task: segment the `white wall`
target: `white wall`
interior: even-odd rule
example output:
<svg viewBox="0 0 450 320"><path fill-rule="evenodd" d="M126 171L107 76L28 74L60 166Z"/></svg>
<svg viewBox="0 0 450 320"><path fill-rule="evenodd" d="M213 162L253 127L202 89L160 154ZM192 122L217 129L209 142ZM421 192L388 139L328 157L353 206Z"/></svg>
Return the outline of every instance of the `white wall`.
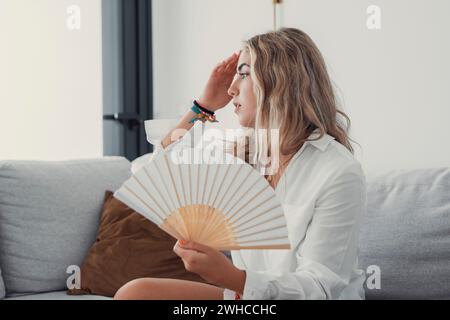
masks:
<svg viewBox="0 0 450 320"><path fill-rule="evenodd" d="M97 157L103 155L102 134L101 30L101 11L100 0L0 0L0 159L17 159L52 160ZM81 9L81 30L71 31L66 27L67 8L71 5L78 5Z"/></svg>
<svg viewBox="0 0 450 320"><path fill-rule="evenodd" d="M362 150L355 144L356 156L362 163L369 177L394 169L409 169L427 167L450 166L450 149L447 141L450 137L450 53L450 2L446 0L338 0L284 0L278 12L279 25L301 28L309 34L320 48L329 66L329 70L344 103L344 109L349 115L352 121L351 137L362 146ZM201 92L210 70L216 62L240 47L240 42L255 33L268 31L272 26L272 0L156 0L154 5L155 53L155 102L156 116L160 118L172 117L186 110L190 99ZM366 10L369 5L378 5L381 9L381 30L368 30L366 26L367 15ZM234 127L236 123L230 108L222 116L227 126Z"/></svg>
<svg viewBox="0 0 450 320"><path fill-rule="evenodd" d="M241 48L241 42L256 33L265 32L271 28L272 7L270 1L250 0L153 0L154 60L154 100L155 118L170 118L184 114L189 107L190 101L200 95L212 68L219 62ZM233 112L233 108L229 107L218 112L218 117L224 120L228 127L238 127L238 123ZM256 15L254 8L259 9Z"/></svg>
<svg viewBox="0 0 450 320"><path fill-rule="evenodd" d="M333 78L343 93L346 108L353 122L352 136L362 145L363 149L359 154L368 174L377 174L392 169L408 169L426 167L450 166L450 124L450 50L450 2L446 0L427 1L423 0L341 0L337 1L317 0L285 0L286 9L282 21L284 25L303 28L318 44L330 65ZM368 30L366 26L366 8L374 4L381 8L382 25L380 30Z"/></svg>

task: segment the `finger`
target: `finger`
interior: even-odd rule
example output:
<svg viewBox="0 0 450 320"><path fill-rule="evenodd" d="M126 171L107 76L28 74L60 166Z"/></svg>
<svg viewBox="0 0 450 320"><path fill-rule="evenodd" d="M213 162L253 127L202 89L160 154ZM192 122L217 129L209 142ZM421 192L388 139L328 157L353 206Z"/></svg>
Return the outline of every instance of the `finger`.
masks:
<svg viewBox="0 0 450 320"><path fill-rule="evenodd" d="M235 53L232 54L232 55L225 60L225 65L228 66L231 64L233 64L238 61L239 57L240 56Z"/></svg>
<svg viewBox="0 0 450 320"><path fill-rule="evenodd" d="M232 54L232 55L228 57L225 61L226 64L228 64L237 58L238 58L238 55L235 53Z"/></svg>
<svg viewBox="0 0 450 320"><path fill-rule="evenodd" d="M205 245L190 241L191 242L185 241L187 242L180 242L179 245L184 249L189 249L197 251L204 253L210 253L213 249L210 247Z"/></svg>
<svg viewBox="0 0 450 320"><path fill-rule="evenodd" d="M239 56L236 52L234 53L224 60L220 63L218 64L224 67L226 67L231 63L232 63L239 58Z"/></svg>
<svg viewBox="0 0 450 320"><path fill-rule="evenodd" d="M239 54L236 53L236 52L228 59L227 60L227 66L236 64L239 60Z"/></svg>
<svg viewBox="0 0 450 320"><path fill-rule="evenodd" d="M237 59L232 61L226 66L227 67L223 70L228 73L232 73L234 74L236 72L238 60Z"/></svg>
<svg viewBox="0 0 450 320"><path fill-rule="evenodd" d="M175 246L173 250L178 256L184 260L189 258L189 256L193 253L191 252L195 252L195 251L187 249L185 249L179 246Z"/></svg>
<svg viewBox="0 0 450 320"><path fill-rule="evenodd" d="M217 73L216 74L223 72L225 64L224 65L224 61L223 61L219 63L215 66L215 67L213 71L213 73Z"/></svg>
<svg viewBox="0 0 450 320"><path fill-rule="evenodd" d="M182 245L183 243L187 243L187 242L183 240L178 240L173 249L174 252L182 258L190 254L195 253L201 253L201 252L192 248L189 248Z"/></svg>

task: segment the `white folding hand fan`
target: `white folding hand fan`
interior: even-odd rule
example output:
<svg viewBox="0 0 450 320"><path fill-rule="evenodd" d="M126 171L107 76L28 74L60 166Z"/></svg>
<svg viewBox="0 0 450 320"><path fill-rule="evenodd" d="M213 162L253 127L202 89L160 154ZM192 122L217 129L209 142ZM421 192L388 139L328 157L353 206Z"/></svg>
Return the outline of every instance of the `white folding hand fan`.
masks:
<svg viewBox="0 0 450 320"><path fill-rule="evenodd" d="M259 249L290 249L285 217L282 207L273 189L261 175L247 163L209 164L177 164L173 161L170 153L165 153L146 164L129 179L114 193L115 197L156 224L174 238L192 241L213 247L219 250Z"/></svg>

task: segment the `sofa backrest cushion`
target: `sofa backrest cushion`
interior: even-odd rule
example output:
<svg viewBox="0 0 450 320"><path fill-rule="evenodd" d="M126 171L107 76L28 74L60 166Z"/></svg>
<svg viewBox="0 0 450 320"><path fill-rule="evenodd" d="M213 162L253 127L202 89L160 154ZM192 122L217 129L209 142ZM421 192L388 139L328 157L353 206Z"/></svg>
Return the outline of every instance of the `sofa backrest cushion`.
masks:
<svg viewBox="0 0 450 320"><path fill-rule="evenodd" d="M367 271L366 292L366 299L450 299L450 230L450 168L438 168L434 169L392 171L388 174L368 182L367 193L367 213L362 222L360 238L360 265ZM376 281L377 273L379 277L379 289Z"/></svg>
<svg viewBox="0 0 450 320"><path fill-rule="evenodd" d="M127 159L120 157L105 157L97 159L86 159L54 162L40 161L0 161L0 262L7 295L44 292L67 289L66 281L73 269L68 266L80 266L90 246L95 242L105 191L118 189L131 175L131 164Z"/></svg>

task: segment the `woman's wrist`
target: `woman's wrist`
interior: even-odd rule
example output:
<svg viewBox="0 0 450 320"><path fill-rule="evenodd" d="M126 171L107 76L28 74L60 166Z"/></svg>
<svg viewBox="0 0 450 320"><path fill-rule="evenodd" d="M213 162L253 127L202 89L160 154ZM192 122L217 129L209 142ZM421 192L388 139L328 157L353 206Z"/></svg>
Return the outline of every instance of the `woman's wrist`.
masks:
<svg viewBox="0 0 450 320"><path fill-rule="evenodd" d="M204 124L206 121L213 122L217 122L216 117L214 112L203 107L195 100L194 99L192 108L191 109L196 115L190 121L190 123L193 123L197 121L202 121Z"/></svg>
<svg viewBox="0 0 450 320"><path fill-rule="evenodd" d="M201 97L195 100L199 105L208 110L211 112L215 113L220 108L216 108L212 106L215 105L208 100Z"/></svg>
<svg viewBox="0 0 450 320"><path fill-rule="evenodd" d="M170 131L165 137L162 141L161 144L164 149L171 144L179 139L188 131L192 128L194 124L189 122L195 115L194 111L188 110L186 114L180 119L180 121L177 126Z"/></svg>
<svg viewBox="0 0 450 320"><path fill-rule="evenodd" d="M233 269L230 274L226 278L227 283L223 284L223 287L225 287L238 293L242 296L244 291L245 284L246 278L246 272L233 266Z"/></svg>
<svg viewBox="0 0 450 320"><path fill-rule="evenodd" d="M195 101L194 99L193 104L196 106L203 112L204 112L210 115L214 115L215 113L215 112L207 108L202 105L196 100Z"/></svg>

